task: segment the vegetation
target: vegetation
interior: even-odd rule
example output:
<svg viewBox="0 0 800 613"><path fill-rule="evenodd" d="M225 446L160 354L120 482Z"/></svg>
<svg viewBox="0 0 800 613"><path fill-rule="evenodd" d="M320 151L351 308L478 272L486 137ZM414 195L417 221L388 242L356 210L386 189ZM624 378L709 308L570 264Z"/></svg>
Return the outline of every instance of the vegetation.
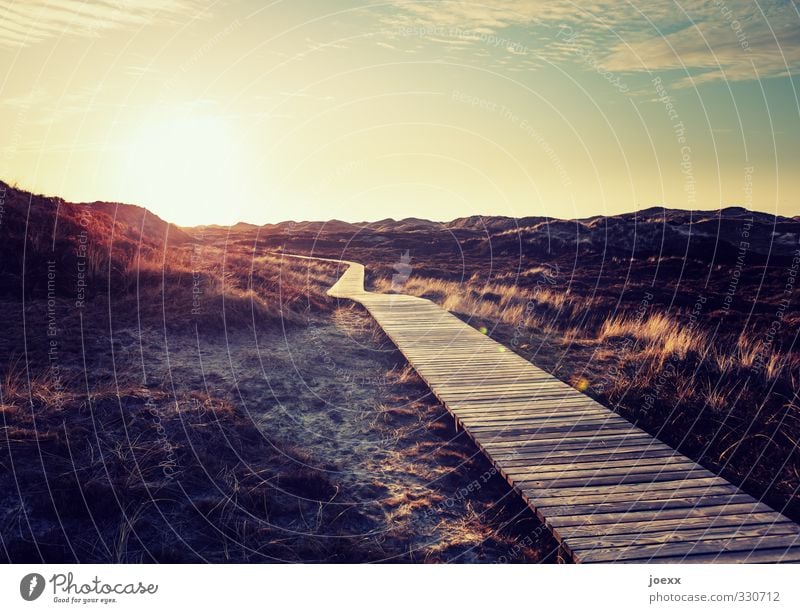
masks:
<svg viewBox="0 0 800 613"><path fill-rule="evenodd" d="M324 294L338 276L337 265L272 255L256 242L213 227L186 232L137 207L100 203L78 205L8 189L0 245L0 300L6 319L0 335L0 545L0 562L180 562L539 561L552 558L555 547L549 534L463 434L457 432L416 376L405 368L386 338L355 307L342 308Z"/></svg>
<svg viewBox="0 0 800 613"><path fill-rule="evenodd" d="M497 339L608 406L675 447L797 519L800 515L800 501L796 486L800 473L800 458L797 451L800 438L800 354L767 346L762 335L749 330L736 334L703 326L692 320L690 310L672 314L648 301L610 306L601 299L587 299L549 288L547 283L532 287L495 283L484 284L475 276L464 283L419 276L409 279L402 291L431 299L478 327L485 328ZM374 280L376 291L391 291L391 282L386 278Z"/></svg>

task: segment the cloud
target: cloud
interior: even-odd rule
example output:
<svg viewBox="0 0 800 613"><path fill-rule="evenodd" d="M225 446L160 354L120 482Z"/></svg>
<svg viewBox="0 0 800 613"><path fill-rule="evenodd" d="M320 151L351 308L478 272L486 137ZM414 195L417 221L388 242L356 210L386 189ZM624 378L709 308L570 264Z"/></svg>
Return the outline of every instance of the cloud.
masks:
<svg viewBox="0 0 800 613"><path fill-rule="evenodd" d="M0 103L0 109L8 108L24 119L25 125L40 126L47 126L72 117L78 115L95 112L101 103L98 99L103 90L100 84L78 88L74 91L64 94L57 98L41 86L36 86L26 93L16 96L4 97Z"/></svg>
<svg viewBox="0 0 800 613"><path fill-rule="evenodd" d="M393 8L392 20L398 23L434 25L459 28L477 31L492 32L515 25L549 24L560 22L580 23L582 28L602 26L618 27L624 23L641 17L639 10L634 4L617 0L599 0L579 2L568 0L487 0L479 1L455 0L394 0L391 4ZM679 12L673 0L656 0L648 3L641 3L646 9L649 17L661 20L670 18Z"/></svg>
<svg viewBox="0 0 800 613"><path fill-rule="evenodd" d="M630 71L699 70L699 74L691 78L687 77L683 83L687 84L723 79L737 81L790 74L800 66L800 29L779 24L770 28L767 23L753 19L745 22L734 21L735 31L729 23L709 22L700 22L663 36L651 38L629 44L617 44L604 59L603 66L612 71Z"/></svg>
<svg viewBox="0 0 800 613"><path fill-rule="evenodd" d="M66 35L89 36L99 31L119 27L141 25L160 19L170 19L180 15L197 14L200 10L195 0L29 0L22 2L12 0L0 0L0 46L15 47L30 45L52 37L60 37Z"/></svg>
<svg viewBox="0 0 800 613"><path fill-rule="evenodd" d="M0 106L5 106L20 110L28 109L33 106L34 107L46 102L50 99L46 91L41 87L35 87L18 96L6 96L0 102Z"/></svg>
<svg viewBox="0 0 800 613"><path fill-rule="evenodd" d="M418 0L393 0L391 15L385 15L384 22L406 31L434 32L441 38L443 32L458 33L461 40L470 40L466 34L487 33L502 38L504 30L513 29L514 35L525 47L530 46L539 57L553 61L576 61L575 43L598 59L598 65L612 72L630 72L680 70L686 71L685 84L723 79L743 80L793 74L800 66L800 12L795 2L783 0L762 0L756 3L745 0L709 0L699 3L679 3L672 0L652 0L648 2L626 2L599 0L578 3L567 0L487 0L478 3L461 0L441 0L434 2ZM568 30L575 35L568 40L562 39L558 33ZM524 37L527 30L533 42L528 43Z"/></svg>

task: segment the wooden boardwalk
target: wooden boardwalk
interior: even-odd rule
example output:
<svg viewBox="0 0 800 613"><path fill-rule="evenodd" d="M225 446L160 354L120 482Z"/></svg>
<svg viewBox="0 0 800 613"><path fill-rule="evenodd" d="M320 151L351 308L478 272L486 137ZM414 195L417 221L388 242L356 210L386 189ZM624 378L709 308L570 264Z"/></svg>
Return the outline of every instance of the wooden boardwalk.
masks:
<svg viewBox="0 0 800 613"><path fill-rule="evenodd" d="M364 266L350 262L341 263L350 266L328 293L334 297L352 299L365 307L463 429L552 532L567 554L576 562L800 562L800 526L664 444L590 398L538 368L428 300L405 295L364 292Z"/></svg>

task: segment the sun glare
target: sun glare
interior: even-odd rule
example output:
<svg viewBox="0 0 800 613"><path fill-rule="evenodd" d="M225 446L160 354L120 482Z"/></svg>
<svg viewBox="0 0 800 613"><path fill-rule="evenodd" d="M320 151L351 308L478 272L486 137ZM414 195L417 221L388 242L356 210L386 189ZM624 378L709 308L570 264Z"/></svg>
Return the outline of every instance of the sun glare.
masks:
<svg viewBox="0 0 800 613"><path fill-rule="evenodd" d="M146 206L167 220L182 225L235 222L242 191L241 171L242 163L237 135L228 119L209 115L187 115L158 120L144 125L128 146L123 181L128 200Z"/></svg>

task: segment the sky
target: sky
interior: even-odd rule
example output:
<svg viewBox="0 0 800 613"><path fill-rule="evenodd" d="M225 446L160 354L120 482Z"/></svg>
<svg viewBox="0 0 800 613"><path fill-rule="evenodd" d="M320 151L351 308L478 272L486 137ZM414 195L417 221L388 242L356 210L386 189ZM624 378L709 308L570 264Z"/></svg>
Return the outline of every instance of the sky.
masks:
<svg viewBox="0 0 800 613"><path fill-rule="evenodd" d="M654 206L707 210L733 205L789 216L800 214L800 109L797 74L800 63L800 9L795 1L561 1L517 0L465 1L251 0L208 2L189 0L0 0L0 178L33 191L77 201L115 201L142 204L167 220L184 225L341 219L351 221L414 217L443 220L475 214L571 218L616 214Z"/></svg>

